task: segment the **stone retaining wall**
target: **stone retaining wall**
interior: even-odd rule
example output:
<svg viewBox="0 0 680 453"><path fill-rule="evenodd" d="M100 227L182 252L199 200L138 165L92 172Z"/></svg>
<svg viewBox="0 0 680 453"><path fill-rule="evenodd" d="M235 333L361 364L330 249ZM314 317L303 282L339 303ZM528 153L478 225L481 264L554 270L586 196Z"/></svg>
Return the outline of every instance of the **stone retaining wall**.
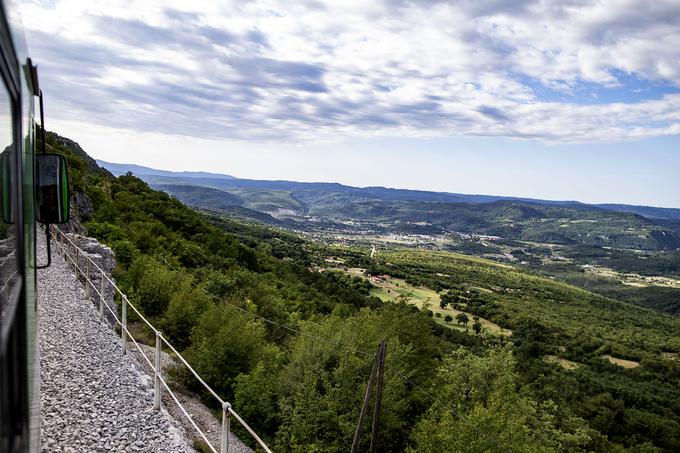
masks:
<svg viewBox="0 0 680 453"><path fill-rule="evenodd" d="M82 274L79 274L79 279L85 288L86 277L89 264L89 278L96 290L90 288L90 297L97 308L99 305L99 298L97 292L103 289L104 300L113 312L119 313L115 295L116 291L108 280L104 277L103 286L101 272L89 262L88 257L101 269L102 269L108 278L115 283L115 279L112 276L112 272L116 265L115 258L113 251L107 246L98 242L95 238L85 236L75 233L65 233L64 235L68 238L82 250L78 252L78 264ZM76 255L72 245L67 241L61 241L63 247L67 248L69 255L75 257ZM104 308L105 317L113 324L114 320L108 309Z"/></svg>

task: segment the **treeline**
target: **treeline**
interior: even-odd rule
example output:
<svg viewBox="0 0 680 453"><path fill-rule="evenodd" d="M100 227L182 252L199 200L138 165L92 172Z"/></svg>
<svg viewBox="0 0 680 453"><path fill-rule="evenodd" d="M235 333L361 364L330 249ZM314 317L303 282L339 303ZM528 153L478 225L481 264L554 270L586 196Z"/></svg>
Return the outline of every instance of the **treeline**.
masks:
<svg viewBox="0 0 680 453"><path fill-rule="evenodd" d="M311 271L310 264L319 262L318 250L299 238L284 233L226 222L218 217L209 218L190 209L162 192L155 191L131 174L115 178L90 166L51 133L47 140L52 150L69 155L74 189L85 193L94 205L85 224L90 234L113 247L118 264L116 277L129 296L181 351L210 385L231 402L276 451L315 452L346 452L350 446L377 343L386 340L388 348L379 440L380 451L468 452L603 451L611 450L656 451L654 445L667 450L679 438L675 432L656 425L654 434L636 428L634 437L607 437L609 432L588 418L591 414L571 409L568 402L544 391L547 386L525 374L529 359L533 371L541 363L533 346L496 337L467 334L438 325L425 313L406 303L384 303L369 295L364 281L337 273ZM427 280L428 267L402 267L405 276L423 283L437 283L443 291L461 287ZM498 311L495 320L521 330L515 311ZM458 267L471 280L476 270L461 260ZM553 370L555 392L568 375ZM487 287L495 277L479 275L478 286ZM551 288L537 288L545 299L556 297ZM365 429L360 448L367 448L370 429ZM187 376L178 375L187 385L192 385ZM350 259L365 261L358 253ZM672 368L665 377L674 377Z"/></svg>
<svg viewBox="0 0 680 453"><path fill-rule="evenodd" d="M557 403L563 413L587 420L589 426L597 431L590 448L601 451L615 449L615 445L631 447L647 443L668 451L677 451L680 443L680 319L611 300L507 266L498 265L482 260L449 253L406 250L381 252L381 261L369 264L366 271L373 275L387 274L407 278L410 284L442 289L441 302L490 320L513 331L512 340L515 346L515 356L522 366L518 368L521 381L538 401ZM625 369L605 360L604 355L640 362L637 368ZM567 369L546 361L545 357L556 357L568 361Z"/></svg>

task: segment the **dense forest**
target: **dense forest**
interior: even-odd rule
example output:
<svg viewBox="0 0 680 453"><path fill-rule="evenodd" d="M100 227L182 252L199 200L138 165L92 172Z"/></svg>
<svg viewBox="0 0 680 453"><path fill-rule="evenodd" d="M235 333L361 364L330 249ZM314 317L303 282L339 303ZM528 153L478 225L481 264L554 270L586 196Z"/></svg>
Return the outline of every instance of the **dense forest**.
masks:
<svg viewBox="0 0 680 453"><path fill-rule="evenodd" d="M73 193L92 202L91 210L74 206L88 234L111 246L117 257L115 276L134 303L143 310L202 375L277 451L314 452L344 452L349 449L377 346L384 339L388 344L379 439L380 451L542 452L547 451L677 451L680 447L680 319L632 306L515 268L447 252L389 251L370 261L366 252L349 248L331 248L279 230L197 212L129 173L116 178L95 165L75 144L48 133L48 149L68 156ZM364 278L339 272L318 272L314 269L331 253L371 275L389 274L442 293L442 300L512 330L510 337L449 328L435 321L427 310L414 307L405 299L387 303L371 295L371 284ZM607 355L635 361L639 366L627 369L601 358ZM361 447L367 447L370 429L365 429ZM187 375L175 378L192 386Z"/></svg>

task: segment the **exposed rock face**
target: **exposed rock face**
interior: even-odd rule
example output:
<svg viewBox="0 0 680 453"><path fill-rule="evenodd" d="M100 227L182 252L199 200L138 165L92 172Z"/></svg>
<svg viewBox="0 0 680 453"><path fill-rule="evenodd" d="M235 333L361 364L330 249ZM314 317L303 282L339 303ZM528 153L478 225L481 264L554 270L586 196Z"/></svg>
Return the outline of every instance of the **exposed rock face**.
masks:
<svg viewBox="0 0 680 453"><path fill-rule="evenodd" d="M112 276L112 272L116 265L114 253L109 247L100 243L94 238L75 233L65 233L66 237L83 251L78 253L79 280L85 285L87 275L89 274L89 279L92 283L92 287L88 288L96 306L99 305L98 291L103 294L104 301L110 308L113 312L118 313L115 298L115 290L109 281L116 283ZM69 249L71 256L76 256L73 250L73 246L67 240L60 238L60 244ZM110 312L104 306L104 311L106 318L113 322L114 320ZM96 266L89 262L88 257L96 264ZM102 271L108 278L102 278Z"/></svg>
<svg viewBox="0 0 680 453"><path fill-rule="evenodd" d="M46 131L47 141L49 147L49 139L52 139L62 146L68 149L86 162L88 170L108 175L112 175L109 171L98 166L95 160L86 153L78 143L68 138L60 136L54 132Z"/></svg>
<svg viewBox="0 0 680 453"><path fill-rule="evenodd" d="M59 225L61 230L82 235L86 235L86 229L81 223L89 220L94 212L93 204L89 197L83 192L76 192L71 196L69 209L70 211L70 217L69 222L63 225Z"/></svg>
<svg viewBox="0 0 680 453"><path fill-rule="evenodd" d="M81 222L89 220L94 212L93 204L89 197L83 192L77 192L73 194L71 201L72 209L77 217L77 219Z"/></svg>

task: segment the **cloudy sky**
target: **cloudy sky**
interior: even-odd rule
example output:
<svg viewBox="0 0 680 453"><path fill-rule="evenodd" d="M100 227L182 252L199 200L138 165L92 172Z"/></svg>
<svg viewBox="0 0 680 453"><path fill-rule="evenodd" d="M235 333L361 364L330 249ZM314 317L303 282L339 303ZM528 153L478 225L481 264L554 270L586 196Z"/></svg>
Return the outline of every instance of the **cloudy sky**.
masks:
<svg viewBox="0 0 680 453"><path fill-rule="evenodd" d="M30 52L37 63L46 100L47 127L79 142L91 155L109 161L134 163L172 170L206 170L250 178L337 181L358 186L372 185L602 202L622 202L680 207L680 0L464 1L408 0L278 1L164 1L24 0L20 2Z"/></svg>

